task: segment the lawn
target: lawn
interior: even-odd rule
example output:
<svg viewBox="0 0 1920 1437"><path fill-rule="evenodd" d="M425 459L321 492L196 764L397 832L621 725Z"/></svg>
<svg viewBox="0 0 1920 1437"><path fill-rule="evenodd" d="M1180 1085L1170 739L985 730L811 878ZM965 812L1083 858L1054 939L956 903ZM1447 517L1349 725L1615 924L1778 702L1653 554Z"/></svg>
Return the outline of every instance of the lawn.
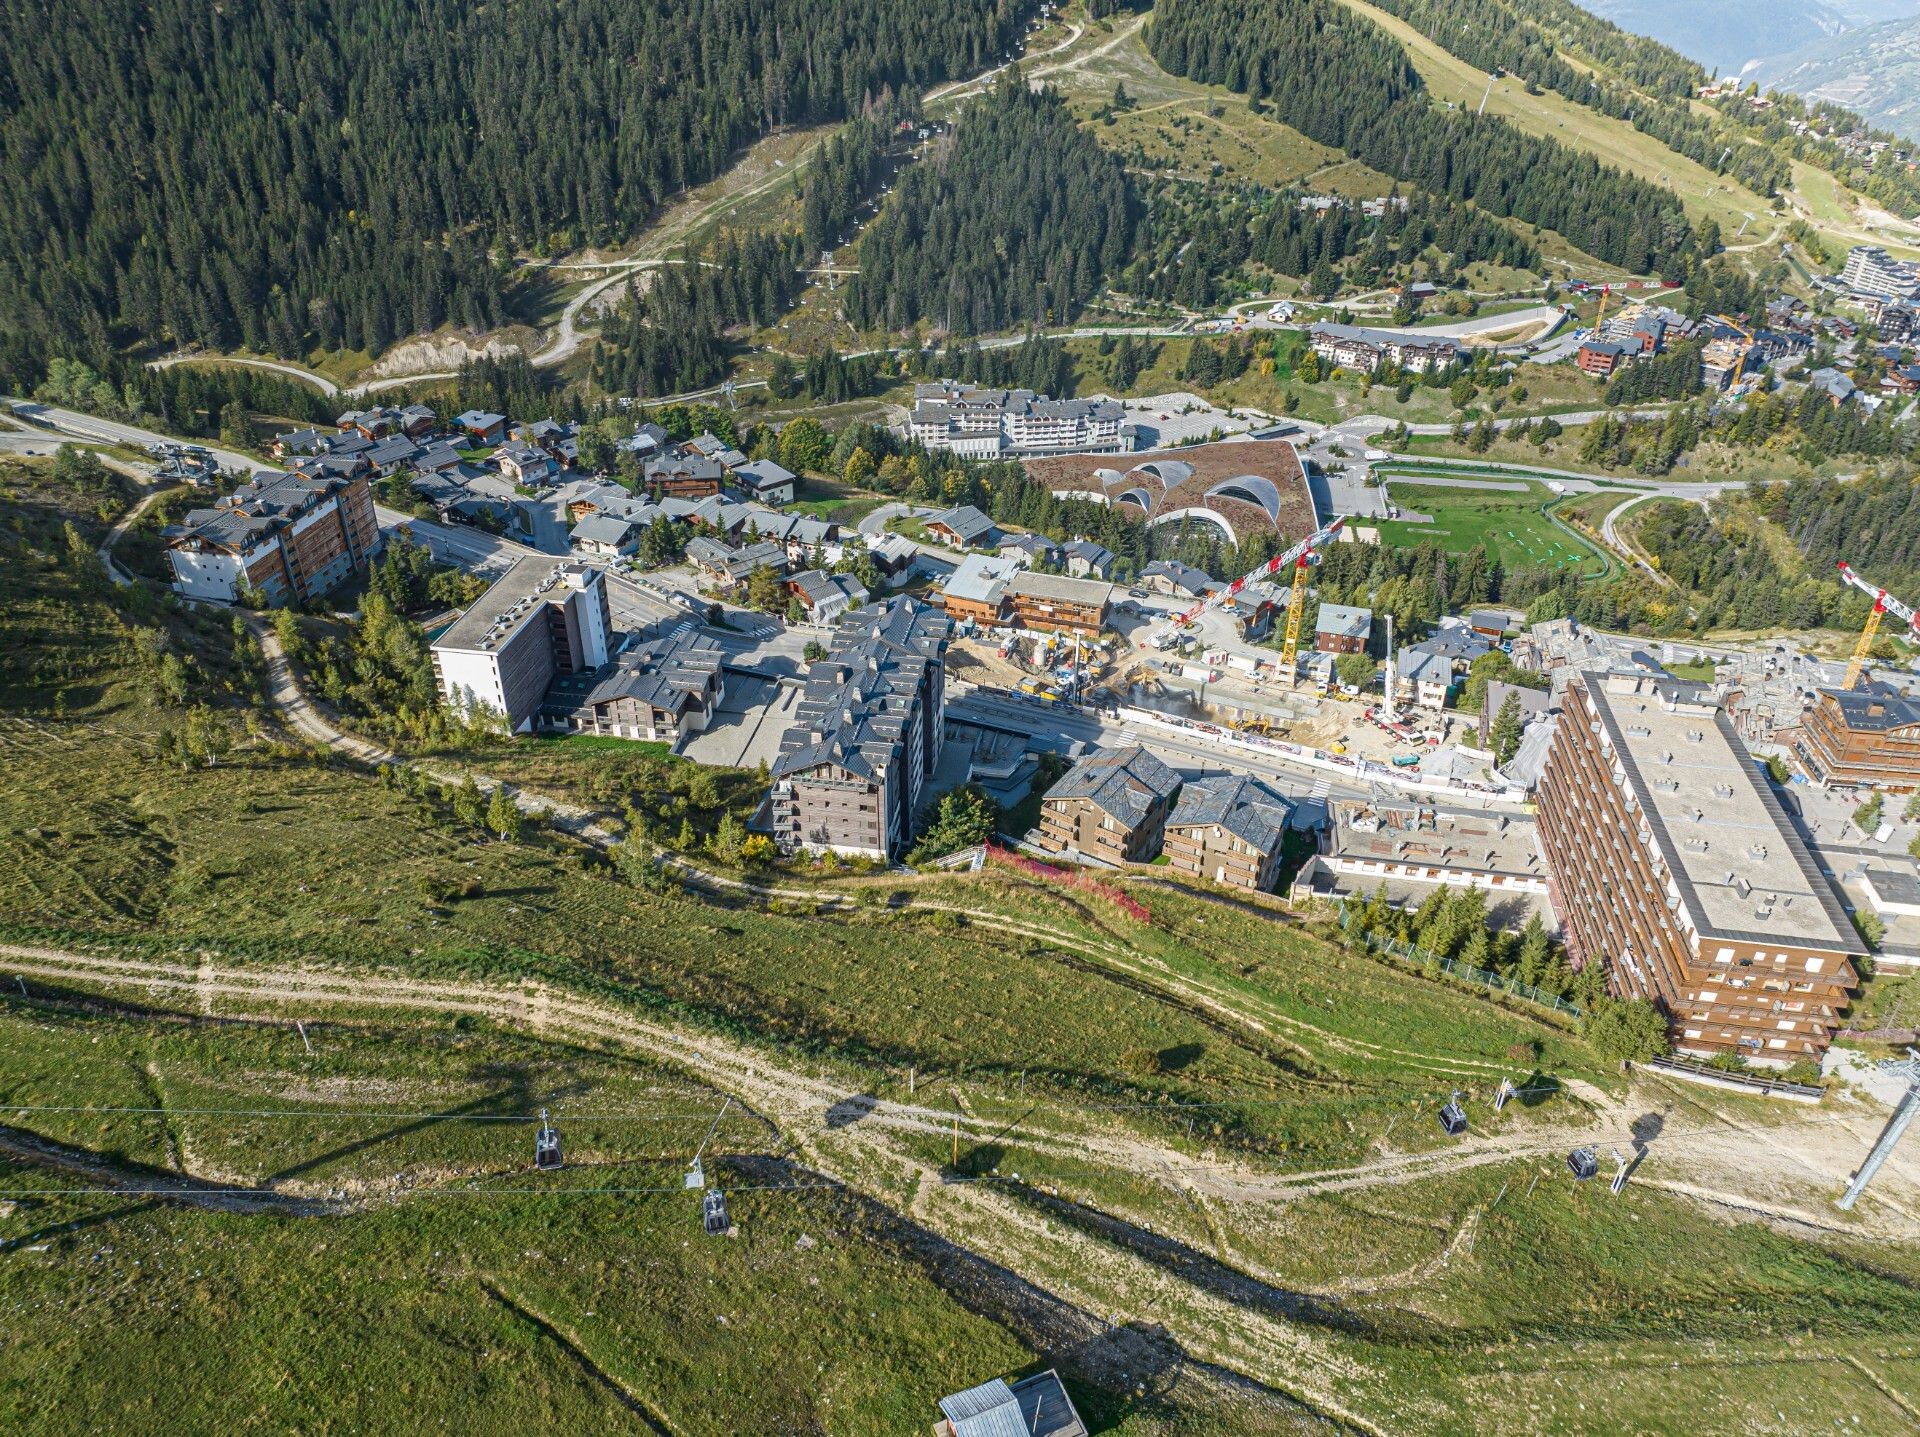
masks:
<svg viewBox="0 0 1920 1437"><path fill-rule="evenodd" d="M40 491L0 567L0 751L0 936L126 957L374 972L512 988L534 979L837 1093L965 1108L959 1176L1023 1178L978 1203L921 1175L953 1161L947 1123L842 1124L797 1100L727 1117L713 1150L741 1235L708 1241L678 1180L717 1095L677 1067L444 1014L394 1018L373 989L287 1008L149 991L0 987L0 1106L7 1128L75 1151L5 1164L0 1222L0 1307L10 1315L0 1427L26 1432L411 1429L905 1432L929 1422L934 1397L987 1376L1059 1361L1101 1433L1173 1437L1304 1430L1284 1398L1171 1351L1156 1326L1279 1391L1313 1393L1376 1428L1439 1434L1691 1430L1797 1431L1826 1403L1873 1437L1905 1421L1845 1357L1920 1361L1913 1250L1835 1232L1778 1234L1647 1184L1573 1191L1553 1167L1617 1077L1568 1032L1525 1010L1339 950L1300 925L1151 880L1132 881L1154 921L1133 923L1100 898L1017 873L835 879L805 868L776 879L846 895L834 912L804 890L765 901L629 887L580 844L546 833L498 843L455 818L443 797L244 734L215 766L160 759L155 739L187 718L130 665L133 597L106 589L63 544L64 495ZM350 1198L347 1209L212 1211L94 1188L183 1168L197 1177ZM231 629L163 611L148 617L189 660L191 692L240 719L255 693ZM526 1193L530 1111L554 1111L576 1166ZM756 1190L796 1148L872 1195ZM573 740L511 745L488 762L592 766L609 751ZM1476 1127L1456 1169L1431 1115L1452 1088L1464 1089ZM1718 1126L1694 1100L1642 1078L1635 1097ZM1026 1287L926 1238L921 1222L1013 1270ZM1503 1074L1531 1090L1496 1116L1486 1100ZM1715 1096L1747 1124L1800 1120ZM1361 1186L1324 1188L1316 1177L1366 1164ZM1654 1144L1652 1176L1690 1149Z"/></svg>
<svg viewBox="0 0 1920 1437"><path fill-rule="evenodd" d="M1543 484L1527 482L1525 492L1421 486L1418 471L1382 468L1392 499L1403 511L1431 516L1431 524L1405 520L1374 520L1385 543L1412 545L1430 540L1455 553L1482 546L1506 568L1571 568L1585 570L1607 562L1595 547L1550 520L1540 507L1554 497Z"/></svg>

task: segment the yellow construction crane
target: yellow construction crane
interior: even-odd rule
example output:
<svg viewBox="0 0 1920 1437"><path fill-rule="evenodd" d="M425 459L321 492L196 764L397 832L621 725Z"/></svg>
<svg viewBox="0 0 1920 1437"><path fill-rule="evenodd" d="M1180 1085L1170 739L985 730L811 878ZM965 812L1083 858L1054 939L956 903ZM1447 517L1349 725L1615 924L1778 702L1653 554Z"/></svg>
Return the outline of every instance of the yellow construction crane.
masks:
<svg viewBox="0 0 1920 1437"><path fill-rule="evenodd" d="M1743 377L1745 365L1755 343L1754 332L1725 315L1716 315L1715 320L1742 335L1746 342L1742 348L1734 369L1729 380L1729 388L1737 386Z"/></svg>
<svg viewBox="0 0 1920 1437"><path fill-rule="evenodd" d="M1843 685L1846 690L1853 689L1861 677L1885 613L1892 612L1907 623L1911 635L1920 639L1920 618L1913 608L1860 578L1845 561L1839 561L1838 568L1845 583L1872 597L1873 604L1851 657Z"/></svg>
<svg viewBox="0 0 1920 1437"><path fill-rule="evenodd" d="M1297 652L1306 585L1306 578L1313 559L1313 550L1307 549L1300 553L1296 562L1289 602L1281 671L1290 685L1297 678Z"/></svg>

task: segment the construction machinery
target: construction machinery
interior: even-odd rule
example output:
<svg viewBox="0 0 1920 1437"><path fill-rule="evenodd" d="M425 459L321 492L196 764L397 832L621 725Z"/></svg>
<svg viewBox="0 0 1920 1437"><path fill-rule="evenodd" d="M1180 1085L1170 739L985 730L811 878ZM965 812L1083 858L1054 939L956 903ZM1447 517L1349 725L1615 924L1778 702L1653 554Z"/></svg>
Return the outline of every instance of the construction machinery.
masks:
<svg viewBox="0 0 1920 1437"><path fill-rule="evenodd" d="M1851 690L1857 685L1864 671L1873 642L1878 633L1885 614L1891 612L1906 623L1911 636L1920 643L1920 617L1913 608L1863 579L1843 559L1837 566L1844 582L1872 598L1873 604L1851 657L1843 685L1844 689Z"/></svg>

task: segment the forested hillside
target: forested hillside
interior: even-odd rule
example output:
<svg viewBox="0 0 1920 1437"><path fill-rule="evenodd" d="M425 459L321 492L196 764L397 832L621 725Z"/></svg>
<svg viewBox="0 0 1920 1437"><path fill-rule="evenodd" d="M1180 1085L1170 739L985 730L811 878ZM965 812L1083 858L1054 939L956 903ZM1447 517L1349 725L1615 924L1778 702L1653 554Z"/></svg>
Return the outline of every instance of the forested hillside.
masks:
<svg viewBox="0 0 1920 1437"><path fill-rule="evenodd" d="M1673 266L1692 246L1688 224L1678 196L1559 143L1525 134L1500 119L1445 109L1433 101L1401 46L1378 26L1331 0L1162 0L1148 36L1157 63L1171 72L1244 92L1284 123L1402 180L1456 199L1469 199L1485 211L1550 228L1590 254L1638 273Z"/></svg>
<svg viewBox="0 0 1920 1437"><path fill-rule="evenodd" d="M846 316L860 328L895 330L925 317L961 336L1063 320L1126 261L1138 205L1120 160L1078 127L1054 90L1033 91L1016 68L966 110L949 143L909 171L858 247L861 273L846 291Z"/></svg>
<svg viewBox="0 0 1920 1437"><path fill-rule="evenodd" d="M845 117L885 85L918 86L982 68L1018 34L1026 5L1006 0L399 0L0 0L0 166L9 187L0 215L0 376L20 385L50 352L102 362L117 344L147 339L298 355L315 346L376 351L402 335L452 321L483 328L502 321L507 291L495 250L623 240L644 225L664 197L718 172L740 146L776 126Z"/></svg>

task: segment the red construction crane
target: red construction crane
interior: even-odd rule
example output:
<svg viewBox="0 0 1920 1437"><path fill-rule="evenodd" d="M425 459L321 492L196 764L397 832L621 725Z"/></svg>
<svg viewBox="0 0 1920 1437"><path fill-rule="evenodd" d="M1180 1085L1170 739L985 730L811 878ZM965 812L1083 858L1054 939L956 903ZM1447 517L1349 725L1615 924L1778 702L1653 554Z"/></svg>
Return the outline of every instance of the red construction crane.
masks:
<svg viewBox="0 0 1920 1437"><path fill-rule="evenodd" d="M1234 598L1250 583L1266 578L1290 564L1307 564L1315 550L1332 540L1345 523L1344 516L1337 516L1298 544L1238 578L1223 589L1212 592L1186 611L1174 617L1172 624L1175 629L1187 628L1207 611Z"/></svg>
<svg viewBox="0 0 1920 1437"><path fill-rule="evenodd" d="M1840 561L1837 568L1846 583L1871 597L1874 602L1851 657L1843 687L1849 690L1855 687L1865 667L1870 649L1886 613L1891 612L1906 623L1915 641L1920 641L1920 617L1912 607L1864 580L1854 572L1846 561Z"/></svg>

